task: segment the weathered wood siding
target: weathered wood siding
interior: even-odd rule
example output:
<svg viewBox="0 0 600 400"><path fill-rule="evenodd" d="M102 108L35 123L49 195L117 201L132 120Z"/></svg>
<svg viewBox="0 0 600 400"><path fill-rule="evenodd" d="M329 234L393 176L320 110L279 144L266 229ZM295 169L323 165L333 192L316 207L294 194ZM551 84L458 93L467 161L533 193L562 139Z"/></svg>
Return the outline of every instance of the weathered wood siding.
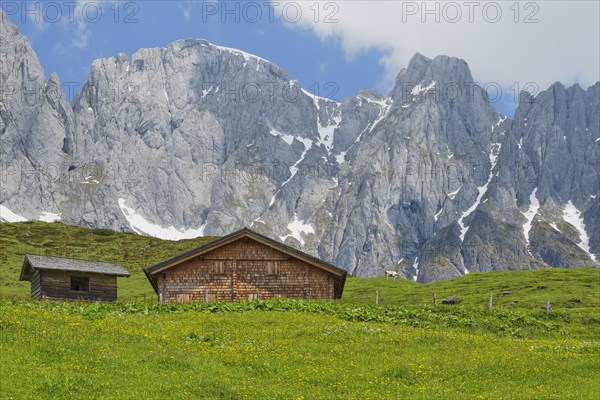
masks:
<svg viewBox="0 0 600 400"><path fill-rule="evenodd" d="M164 278L162 272L156 273L158 290L164 302L179 302L204 301L208 296L208 301L241 300L255 299L258 295L262 300L278 297L318 299L334 299L334 278L330 273L248 238L243 238L195 258L184 262L165 271ZM278 274L268 274L269 269L267 263L279 262ZM215 266L215 262L223 262L223 267ZM269 271L276 270L272 263Z"/></svg>
<svg viewBox="0 0 600 400"><path fill-rule="evenodd" d="M117 277L97 274L73 274L66 272L45 270L39 272L41 276L41 298L51 300L72 300L101 301L108 302L117 300ZM90 292L84 292L72 291L70 285L70 275L81 276L89 276L90 280Z"/></svg>
<svg viewBox="0 0 600 400"><path fill-rule="evenodd" d="M41 299L42 295L41 275L39 271L37 270L36 270L32 272L31 279L31 297L34 299Z"/></svg>

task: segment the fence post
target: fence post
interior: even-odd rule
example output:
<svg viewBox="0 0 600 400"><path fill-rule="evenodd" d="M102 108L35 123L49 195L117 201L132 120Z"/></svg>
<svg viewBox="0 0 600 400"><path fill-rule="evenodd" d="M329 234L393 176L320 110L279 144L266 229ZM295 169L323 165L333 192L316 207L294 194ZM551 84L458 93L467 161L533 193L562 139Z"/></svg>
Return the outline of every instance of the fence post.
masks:
<svg viewBox="0 0 600 400"><path fill-rule="evenodd" d="M548 296L547 300L546 305L545 309L546 307L546 313L548 314L550 313L551 305L550 299Z"/></svg>
<svg viewBox="0 0 600 400"><path fill-rule="evenodd" d="M259 300L260 300L260 291L257 290L256 295L256 299Z"/></svg>
<svg viewBox="0 0 600 400"><path fill-rule="evenodd" d="M204 299L205 303L208 303L208 288L205 288Z"/></svg>
<svg viewBox="0 0 600 400"><path fill-rule="evenodd" d="M378 304L379 298L378 291L379 290L376 290L375 303L377 306Z"/></svg>
<svg viewBox="0 0 600 400"><path fill-rule="evenodd" d="M489 301L489 311L492 312L493 310L493 294L490 294Z"/></svg>
<svg viewBox="0 0 600 400"><path fill-rule="evenodd" d="M436 294L437 293L433 292L433 301L434 307L437 307L437 301Z"/></svg>

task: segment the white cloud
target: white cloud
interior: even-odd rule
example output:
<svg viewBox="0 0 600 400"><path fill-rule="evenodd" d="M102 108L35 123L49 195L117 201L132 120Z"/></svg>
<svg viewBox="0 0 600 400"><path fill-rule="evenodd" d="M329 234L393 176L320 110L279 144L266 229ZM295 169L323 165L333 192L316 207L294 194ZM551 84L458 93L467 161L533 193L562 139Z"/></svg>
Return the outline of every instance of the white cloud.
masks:
<svg viewBox="0 0 600 400"><path fill-rule="evenodd" d="M191 20L192 15L192 11L197 3L198 2L187 0L182 2L177 6L182 10L182 11L184 19L186 22L190 22Z"/></svg>
<svg viewBox="0 0 600 400"><path fill-rule="evenodd" d="M106 0L76 0L78 1L62 3L58 2L52 4L59 8L62 13L60 20L60 25L64 31L70 34L71 38L67 43L59 42L54 49L66 49L74 47L80 50L88 48L93 35L91 28L97 23L110 18L114 18L114 12L107 7L118 7L121 0L117 0L110 3Z"/></svg>
<svg viewBox="0 0 600 400"><path fill-rule="evenodd" d="M339 39L348 57L360 56L362 51L377 49L385 53L380 60L387 73L387 83L391 84L400 70L417 51L431 58L443 54L463 58L469 63L475 79L482 83L496 82L507 88L517 82L522 89L527 82L534 82L542 91L557 80L569 85L576 82L586 86L600 80L600 1L552 1L520 2L516 8L514 2L461 2L357 1L337 2L319 1L319 14L315 12L315 2L284 1L274 4L276 16L293 28L311 30L323 40L331 38ZM302 7L302 19L295 21L296 7ZM325 23L326 17L337 22ZM424 5L432 13L424 12Z"/></svg>
<svg viewBox="0 0 600 400"><path fill-rule="evenodd" d="M71 24L74 37L72 43L73 46L79 49L83 49L87 48L92 35L88 25L95 23L96 19L102 17L102 9L101 4L103 0L98 1L96 0L79 0L74 10L74 15L75 21Z"/></svg>

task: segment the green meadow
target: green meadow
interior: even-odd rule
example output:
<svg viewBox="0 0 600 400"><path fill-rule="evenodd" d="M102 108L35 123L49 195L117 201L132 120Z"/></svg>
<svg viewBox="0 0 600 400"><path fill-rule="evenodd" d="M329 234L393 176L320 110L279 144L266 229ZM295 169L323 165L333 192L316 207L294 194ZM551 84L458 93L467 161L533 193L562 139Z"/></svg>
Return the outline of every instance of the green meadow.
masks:
<svg viewBox="0 0 600 400"><path fill-rule="evenodd" d="M77 228L59 223L26 222L15 224L0 224L0 296L7 297L15 296L20 297L29 295L29 282L19 282L18 280L25 254L34 254L118 263L122 265L131 273L131 278L118 280L120 298L134 300L155 298L154 293L142 270L146 267L190 249L201 245L213 239L209 237L175 242L137 235L132 233L118 233L110 230Z"/></svg>
<svg viewBox="0 0 600 400"><path fill-rule="evenodd" d="M404 398L433 399L600 399L600 269L560 269L479 273L428 285L397 279L375 278L348 278L342 301L280 300L180 305L158 304L141 268L206 242L207 238L172 243L136 235L34 222L0 226L0 399L389 399ZM28 282L17 281L25 253L42 254L122 263L132 274L132 278L119 280L120 301L113 304L28 301ZM463 299L453 306L440 304L447 296ZM552 307L549 314L544 307L549 297ZM493 310L488 309L490 293L493 297ZM433 306L433 292L439 303Z"/></svg>

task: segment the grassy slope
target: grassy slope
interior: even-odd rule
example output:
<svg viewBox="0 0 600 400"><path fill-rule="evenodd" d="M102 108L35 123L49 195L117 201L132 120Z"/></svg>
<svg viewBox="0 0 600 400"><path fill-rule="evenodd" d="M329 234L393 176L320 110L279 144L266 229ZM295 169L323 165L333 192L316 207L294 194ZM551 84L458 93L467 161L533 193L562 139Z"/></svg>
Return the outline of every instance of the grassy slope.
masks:
<svg viewBox="0 0 600 400"><path fill-rule="evenodd" d="M600 340L600 269L562 269L472 274L449 281L425 285L404 280L349 278L342 302L314 302L298 300L184 305L158 305L141 268L205 242L207 238L181 242L167 242L135 235L91 230L37 222L0 225L0 297L0 398L182 399L213 398L516 398L594 399L600 397ZM28 282L17 282L24 252L120 262L132 273L132 278L119 280L121 298L129 301L107 305L52 302L10 301L14 297L27 298ZM437 293L439 303L445 297L463 297L460 305L432 307L431 292ZM553 300L553 312L547 316L542 308L548 296ZM494 295L495 313L486 310L490 292ZM375 289L379 291L380 306L374 306ZM148 302L128 302L142 297Z"/></svg>
<svg viewBox="0 0 600 400"><path fill-rule="evenodd" d="M432 305L432 292L437 294L439 304L446 297L459 297L463 299L462 304L468 306L487 307L489 295L494 294L494 306L516 308L542 308L549 296L554 309L569 307L581 308L600 307L600 269L549 269L529 271L498 271L471 274L456 279L426 285L401 279L374 278L370 279L348 278L343 300L348 302L373 303L378 289L380 304L393 304L409 306ZM19 272L26 253L114 262L122 264L133 275L127 279L118 279L120 299L154 299L154 293L142 271L143 268L184 251L205 243L213 238L203 238L174 242L127 233L118 233L107 230L92 230L68 226L58 223L27 222L16 224L0 224L0 296L28 296L29 282L18 282ZM511 295L503 295L503 291L512 291ZM576 298L580 303L571 302Z"/></svg>
<svg viewBox="0 0 600 400"><path fill-rule="evenodd" d="M29 292L29 282L18 282L19 276L25 254L35 254L120 263L131 273L131 277L118 280L120 298L155 298L154 292L142 271L146 267L187 250L203 244L213 239L209 237L173 242L127 233L118 233L108 230L95 230L73 227L58 223L27 222L15 224L0 224L0 296L27 296Z"/></svg>
<svg viewBox="0 0 600 400"><path fill-rule="evenodd" d="M493 307L541 309L545 306L547 298L551 299L552 309L600 307L600 269L572 268L574 269L550 269L515 271L494 271L483 273L474 273L450 280L428 284L417 284L401 279L374 278L370 279L351 278L347 280L344 297L356 302L371 303L375 301L375 291L379 291L379 300L380 304L433 305L433 293L436 293L438 304L446 297L457 297L462 299L461 304L467 306L488 308L490 293L493 297Z"/></svg>

